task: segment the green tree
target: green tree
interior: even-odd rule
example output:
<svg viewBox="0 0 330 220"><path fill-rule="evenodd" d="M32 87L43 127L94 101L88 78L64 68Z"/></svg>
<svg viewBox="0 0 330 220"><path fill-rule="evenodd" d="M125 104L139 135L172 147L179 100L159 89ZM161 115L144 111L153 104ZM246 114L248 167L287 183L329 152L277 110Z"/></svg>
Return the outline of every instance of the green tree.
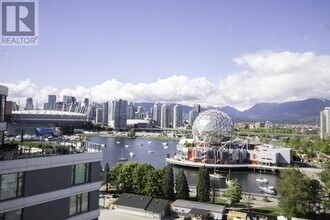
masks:
<svg viewBox="0 0 330 220"><path fill-rule="evenodd" d="M324 184L325 191L324 206L329 209L330 207L330 162L327 162L326 167L325 165L325 170L321 172L320 177L321 180Z"/></svg>
<svg viewBox="0 0 330 220"><path fill-rule="evenodd" d="M177 199L189 200L189 188L186 177L182 168L180 168L178 173L176 177L176 182L175 186L176 196Z"/></svg>
<svg viewBox="0 0 330 220"><path fill-rule="evenodd" d="M135 134L136 132L134 128L130 129L130 130L128 134L129 137L134 138L135 138Z"/></svg>
<svg viewBox="0 0 330 220"><path fill-rule="evenodd" d="M162 191L165 198L169 200L173 201L175 200L174 187L174 183L173 170L171 166L169 165L167 165L163 170L164 174L162 180Z"/></svg>
<svg viewBox="0 0 330 220"><path fill-rule="evenodd" d="M161 197L163 196L162 191L162 181L163 171L158 169L153 169L155 170L151 170L147 175L147 181L146 185L145 192L147 196L156 197Z"/></svg>
<svg viewBox="0 0 330 220"><path fill-rule="evenodd" d="M309 179L296 168L291 168L281 171L280 176L278 187L278 191L280 192L281 196L279 200L279 205L283 210L285 214L289 216L302 217L306 216L308 209L308 204L309 196L308 191Z"/></svg>
<svg viewBox="0 0 330 220"><path fill-rule="evenodd" d="M144 163L145 164L139 164L135 167L133 175L133 189L134 193L139 194L146 195L145 189L146 187L147 181L147 177L148 173L155 169L154 168L152 165Z"/></svg>
<svg viewBox="0 0 330 220"><path fill-rule="evenodd" d="M203 166L199 168L198 178L197 189L196 200L202 202L206 202L210 200L210 178L209 173L206 167L204 166Z"/></svg>
<svg viewBox="0 0 330 220"><path fill-rule="evenodd" d="M118 176L118 180L121 186L122 191L125 192L133 192L133 174L135 169L138 165L138 163L136 162L127 162L123 164L119 174Z"/></svg>
<svg viewBox="0 0 330 220"><path fill-rule="evenodd" d="M106 192L110 191L109 190L110 176L110 170L109 165L110 164L106 163L103 170L103 182L106 186Z"/></svg>
<svg viewBox="0 0 330 220"><path fill-rule="evenodd" d="M119 184L120 186L119 177L118 179L120 172L121 174L121 170L123 166L123 163L117 163L110 171L110 180L112 184L116 186L117 191L119 191Z"/></svg>
<svg viewBox="0 0 330 220"><path fill-rule="evenodd" d="M319 181L315 179L310 179L308 183L308 203L309 213L317 213L321 210L321 206L323 194L323 190L321 185Z"/></svg>
<svg viewBox="0 0 330 220"><path fill-rule="evenodd" d="M239 203L242 198L242 194L241 187L238 182L237 179L233 179L231 183L226 190L224 194L224 197L226 197L230 206L233 204Z"/></svg>

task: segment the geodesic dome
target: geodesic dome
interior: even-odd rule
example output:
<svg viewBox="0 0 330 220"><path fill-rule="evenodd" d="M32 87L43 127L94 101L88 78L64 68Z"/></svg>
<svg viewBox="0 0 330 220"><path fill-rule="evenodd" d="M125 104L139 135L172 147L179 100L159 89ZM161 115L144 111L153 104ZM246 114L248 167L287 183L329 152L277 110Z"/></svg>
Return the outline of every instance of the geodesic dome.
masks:
<svg viewBox="0 0 330 220"><path fill-rule="evenodd" d="M198 115L194 121L192 128L192 133L195 140L205 141L218 143L222 141L225 136L227 136L230 131L232 131L233 125L233 123L230 117L226 114L220 111L216 110L206 110Z"/></svg>

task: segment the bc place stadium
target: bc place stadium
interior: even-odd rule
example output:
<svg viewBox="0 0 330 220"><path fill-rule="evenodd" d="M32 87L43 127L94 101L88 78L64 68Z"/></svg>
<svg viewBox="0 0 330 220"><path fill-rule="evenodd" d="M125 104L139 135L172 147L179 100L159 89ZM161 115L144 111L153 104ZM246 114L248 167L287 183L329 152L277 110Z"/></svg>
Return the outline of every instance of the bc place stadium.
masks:
<svg viewBox="0 0 330 220"><path fill-rule="evenodd" d="M63 125L72 125L76 128L81 126L88 121L88 114L83 113L71 112L67 111L45 110L24 110L20 111L12 111L10 117L9 115L10 124L8 124L7 133L9 135L16 135L20 134L22 129L23 129L25 133L31 134L35 133L36 128L41 127L57 127Z"/></svg>

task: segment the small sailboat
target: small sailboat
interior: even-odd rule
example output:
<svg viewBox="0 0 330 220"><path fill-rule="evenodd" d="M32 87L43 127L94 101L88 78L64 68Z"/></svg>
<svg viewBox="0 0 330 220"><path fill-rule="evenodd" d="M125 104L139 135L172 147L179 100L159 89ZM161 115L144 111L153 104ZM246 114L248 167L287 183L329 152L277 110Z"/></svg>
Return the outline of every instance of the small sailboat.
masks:
<svg viewBox="0 0 330 220"><path fill-rule="evenodd" d="M209 175L211 176L209 177L217 179L221 179L226 178L224 176L218 173L214 173Z"/></svg>
<svg viewBox="0 0 330 220"><path fill-rule="evenodd" d="M143 144L141 143L139 143L139 146L143 146Z"/></svg>
<svg viewBox="0 0 330 220"><path fill-rule="evenodd" d="M164 149L168 149L168 146L166 145L163 146Z"/></svg>
<svg viewBox="0 0 330 220"><path fill-rule="evenodd" d="M152 144L152 141L149 141L146 143L151 144Z"/></svg>
<svg viewBox="0 0 330 220"><path fill-rule="evenodd" d="M149 154L153 154L155 152L151 150L148 151Z"/></svg>
<svg viewBox="0 0 330 220"><path fill-rule="evenodd" d="M163 146L167 146L169 144L167 142L163 142L162 144Z"/></svg>
<svg viewBox="0 0 330 220"><path fill-rule="evenodd" d="M129 159L125 157L124 156L124 147L122 150L122 155L119 159L118 157L118 161L126 161Z"/></svg>
<svg viewBox="0 0 330 220"><path fill-rule="evenodd" d="M133 157L135 156L134 152L130 152L130 156Z"/></svg>
<svg viewBox="0 0 330 220"><path fill-rule="evenodd" d="M259 182L263 183L267 183L270 181L268 179L264 178L257 178L256 181Z"/></svg>
<svg viewBox="0 0 330 220"><path fill-rule="evenodd" d="M130 145L125 145L125 148L128 148L129 146Z"/></svg>
<svg viewBox="0 0 330 220"><path fill-rule="evenodd" d="M121 142L119 141L115 142L118 144Z"/></svg>
<svg viewBox="0 0 330 220"><path fill-rule="evenodd" d="M260 186L258 187L262 190L261 191L268 194L275 195L277 194L277 192L273 186L269 186L265 187Z"/></svg>

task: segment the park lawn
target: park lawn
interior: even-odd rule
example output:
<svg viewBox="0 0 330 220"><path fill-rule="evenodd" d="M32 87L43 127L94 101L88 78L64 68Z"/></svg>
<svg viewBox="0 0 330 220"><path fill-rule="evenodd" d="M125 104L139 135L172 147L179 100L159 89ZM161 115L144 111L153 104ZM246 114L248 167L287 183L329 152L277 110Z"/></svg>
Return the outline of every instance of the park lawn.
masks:
<svg viewBox="0 0 330 220"><path fill-rule="evenodd" d="M263 207L253 208L249 210L252 212L263 214L266 214L279 216L283 214L283 211L281 207L277 206L266 206L268 207Z"/></svg>

